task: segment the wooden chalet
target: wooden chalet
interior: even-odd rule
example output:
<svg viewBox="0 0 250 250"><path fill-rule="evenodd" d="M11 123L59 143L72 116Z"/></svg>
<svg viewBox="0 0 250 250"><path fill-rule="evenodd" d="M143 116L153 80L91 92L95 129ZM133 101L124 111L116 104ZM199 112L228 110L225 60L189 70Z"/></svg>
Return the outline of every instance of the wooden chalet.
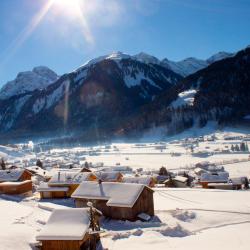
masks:
<svg viewBox="0 0 250 250"><path fill-rule="evenodd" d="M40 233L35 237L41 244L41 250L67 250L96 249L96 243L100 240L99 233L99 219L101 214L95 210L93 218L94 222L90 220L90 210L86 208L69 208L65 209L55 209L52 213L47 223ZM94 228L90 228L93 224Z"/></svg>
<svg viewBox="0 0 250 250"><path fill-rule="evenodd" d="M1 182L0 185L0 194L4 194L17 195L26 193L31 192L32 192L32 181L30 180L24 180L26 181L14 182Z"/></svg>
<svg viewBox="0 0 250 250"><path fill-rule="evenodd" d="M38 189L41 198L65 198L70 197L72 193L76 190L82 181L97 181L97 179L96 175L91 172L73 172L64 171L56 173L51 179L50 179L48 183L41 183Z"/></svg>
<svg viewBox="0 0 250 250"><path fill-rule="evenodd" d="M25 169L17 168L19 169L4 170L0 170L0 183L3 182L20 182L28 180L31 180L32 174L32 173Z"/></svg>
<svg viewBox="0 0 250 250"><path fill-rule="evenodd" d="M75 199L76 207L86 207L88 202L91 201L94 205L94 207L101 211L104 216L114 219L123 220L128 220L135 221L140 214L144 213L150 216L154 216L154 211L153 190L145 185L139 184L124 183L104 182L82 182L81 184L72 195L71 197Z"/></svg>

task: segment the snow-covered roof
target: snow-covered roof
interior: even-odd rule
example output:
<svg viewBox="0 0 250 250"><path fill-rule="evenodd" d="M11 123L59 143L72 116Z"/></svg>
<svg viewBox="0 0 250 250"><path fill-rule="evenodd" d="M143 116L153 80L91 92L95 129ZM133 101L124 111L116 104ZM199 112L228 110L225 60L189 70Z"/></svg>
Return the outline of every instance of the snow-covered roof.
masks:
<svg viewBox="0 0 250 250"><path fill-rule="evenodd" d="M97 177L103 181L115 181L120 177L118 176L123 175L119 172L115 171L102 171L104 172L100 172L96 173Z"/></svg>
<svg viewBox="0 0 250 250"><path fill-rule="evenodd" d="M208 167L208 171L213 171L217 172L220 171L224 171L224 167L223 166L211 165L209 166Z"/></svg>
<svg viewBox="0 0 250 250"><path fill-rule="evenodd" d="M219 172L215 175L207 173L205 173L201 174L201 176L200 181L203 182L227 182L228 180L229 175L228 172Z"/></svg>
<svg viewBox="0 0 250 250"><path fill-rule="evenodd" d="M24 168L26 169L32 173L37 174L35 175L46 176L50 176L49 171L45 170L40 167L36 166L31 166Z"/></svg>
<svg viewBox="0 0 250 250"><path fill-rule="evenodd" d="M12 170L0 170L0 182L9 181L18 181L20 177L21 177L25 170L23 169L14 169Z"/></svg>
<svg viewBox="0 0 250 250"><path fill-rule="evenodd" d="M100 184L97 182L82 182L72 195L71 197L75 198L92 199L103 200L107 200L107 206L128 207L133 207L138 198L145 187L145 185L139 184L135 184L107 182L103 182Z"/></svg>
<svg viewBox="0 0 250 250"><path fill-rule="evenodd" d="M135 183L140 184L149 185L152 179L152 177L148 176L141 176L137 177L124 177L123 180L124 183Z"/></svg>
<svg viewBox="0 0 250 250"><path fill-rule="evenodd" d="M195 174L199 174L198 175L202 173L205 173L207 171L202 168L198 167L197 166L194 170Z"/></svg>
<svg viewBox="0 0 250 250"><path fill-rule="evenodd" d="M46 225L42 230L35 238L40 241L45 240L82 240L89 228L90 223L89 218L88 209L84 208L68 208L64 209L55 209L52 213Z"/></svg>
<svg viewBox="0 0 250 250"><path fill-rule="evenodd" d="M92 174L93 176L93 173L91 172L73 172L66 171L64 172L60 171L52 176L52 178L48 181L49 185L61 185L74 184L78 184L82 182L83 181L87 181Z"/></svg>
<svg viewBox="0 0 250 250"><path fill-rule="evenodd" d="M63 187L49 186L47 182L41 182L38 188L37 189L38 192L43 192L50 191L57 192L55 191L61 192L59 191L66 192L69 190L69 187Z"/></svg>
<svg viewBox="0 0 250 250"><path fill-rule="evenodd" d="M181 176L177 176L173 179L176 181L182 182L186 182L188 179L189 178Z"/></svg>

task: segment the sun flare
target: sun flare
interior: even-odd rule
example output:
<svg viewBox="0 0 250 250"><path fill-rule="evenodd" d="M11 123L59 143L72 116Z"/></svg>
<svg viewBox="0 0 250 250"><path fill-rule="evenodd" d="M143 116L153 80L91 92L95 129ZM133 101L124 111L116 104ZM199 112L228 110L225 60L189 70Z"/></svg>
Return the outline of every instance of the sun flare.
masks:
<svg viewBox="0 0 250 250"><path fill-rule="evenodd" d="M83 0L53 0L53 4L55 8L57 8L65 13L70 14L78 14L78 13L81 8L81 4L85 1Z"/></svg>
<svg viewBox="0 0 250 250"><path fill-rule="evenodd" d="M85 4L85 0L52 0L53 2L53 7L56 11L58 15L62 15L66 18L73 20L74 22L79 24L82 33L84 37L88 44L92 44L94 43L94 39L91 32L88 22L86 18L87 12Z"/></svg>

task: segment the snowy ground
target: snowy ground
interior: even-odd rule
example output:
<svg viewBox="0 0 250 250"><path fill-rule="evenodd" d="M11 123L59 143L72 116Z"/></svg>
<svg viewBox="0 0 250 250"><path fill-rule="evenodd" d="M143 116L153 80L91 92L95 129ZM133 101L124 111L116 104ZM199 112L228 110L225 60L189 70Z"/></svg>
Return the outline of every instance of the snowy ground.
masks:
<svg viewBox="0 0 250 250"><path fill-rule="evenodd" d="M239 249L249 250L250 238L249 240L250 220L250 191L232 191L189 189L155 189L155 218L149 222L128 222L116 221L104 219L102 222L102 226L105 231L102 236L101 244L104 248L121 250L126 249L136 249L139 247L142 249L162 248L177 249L198 249L202 247L204 249L226 249L230 250ZM7 196L0 196L0 203L1 225L4 225L0 231L0 235L1 249L6 250L16 249L18 243L18 249L25 250L32 249L31 247L35 240L35 236L45 224L53 208L59 208L63 205L70 206L74 204L70 201L60 201L61 205L57 205L47 202L39 203L36 197L20 199Z"/></svg>

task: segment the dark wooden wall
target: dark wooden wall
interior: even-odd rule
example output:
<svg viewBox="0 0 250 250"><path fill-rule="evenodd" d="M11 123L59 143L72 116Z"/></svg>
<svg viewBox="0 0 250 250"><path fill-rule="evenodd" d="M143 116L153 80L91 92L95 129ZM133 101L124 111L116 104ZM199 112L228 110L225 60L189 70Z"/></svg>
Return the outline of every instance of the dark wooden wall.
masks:
<svg viewBox="0 0 250 250"><path fill-rule="evenodd" d="M32 174L29 172L25 170L19 179L19 181L31 180Z"/></svg>
<svg viewBox="0 0 250 250"><path fill-rule="evenodd" d="M76 250L91 249L94 250L93 246L97 245L92 241L98 242L100 238L99 238L98 234L97 237L90 236L89 234L86 234L83 239L79 241L75 240L55 240L41 241L42 243L42 250Z"/></svg>
<svg viewBox="0 0 250 250"><path fill-rule="evenodd" d="M154 216L154 205L153 194L153 190L152 190L148 188L146 186L140 196L136 202L133 207L134 216L136 217L139 214L143 212L144 213L146 213L151 216Z"/></svg>
<svg viewBox="0 0 250 250"><path fill-rule="evenodd" d="M137 219L137 215L144 212L152 216L154 215L154 209L153 192L152 190L146 187L145 187L136 202L132 208L126 207L114 207L108 206L106 205L107 201L108 200L98 200L76 199L76 207L86 207L88 200L92 202L95 208L96 208L102 212L104 216L120 220L129 220L133 221Z"/></svg>

